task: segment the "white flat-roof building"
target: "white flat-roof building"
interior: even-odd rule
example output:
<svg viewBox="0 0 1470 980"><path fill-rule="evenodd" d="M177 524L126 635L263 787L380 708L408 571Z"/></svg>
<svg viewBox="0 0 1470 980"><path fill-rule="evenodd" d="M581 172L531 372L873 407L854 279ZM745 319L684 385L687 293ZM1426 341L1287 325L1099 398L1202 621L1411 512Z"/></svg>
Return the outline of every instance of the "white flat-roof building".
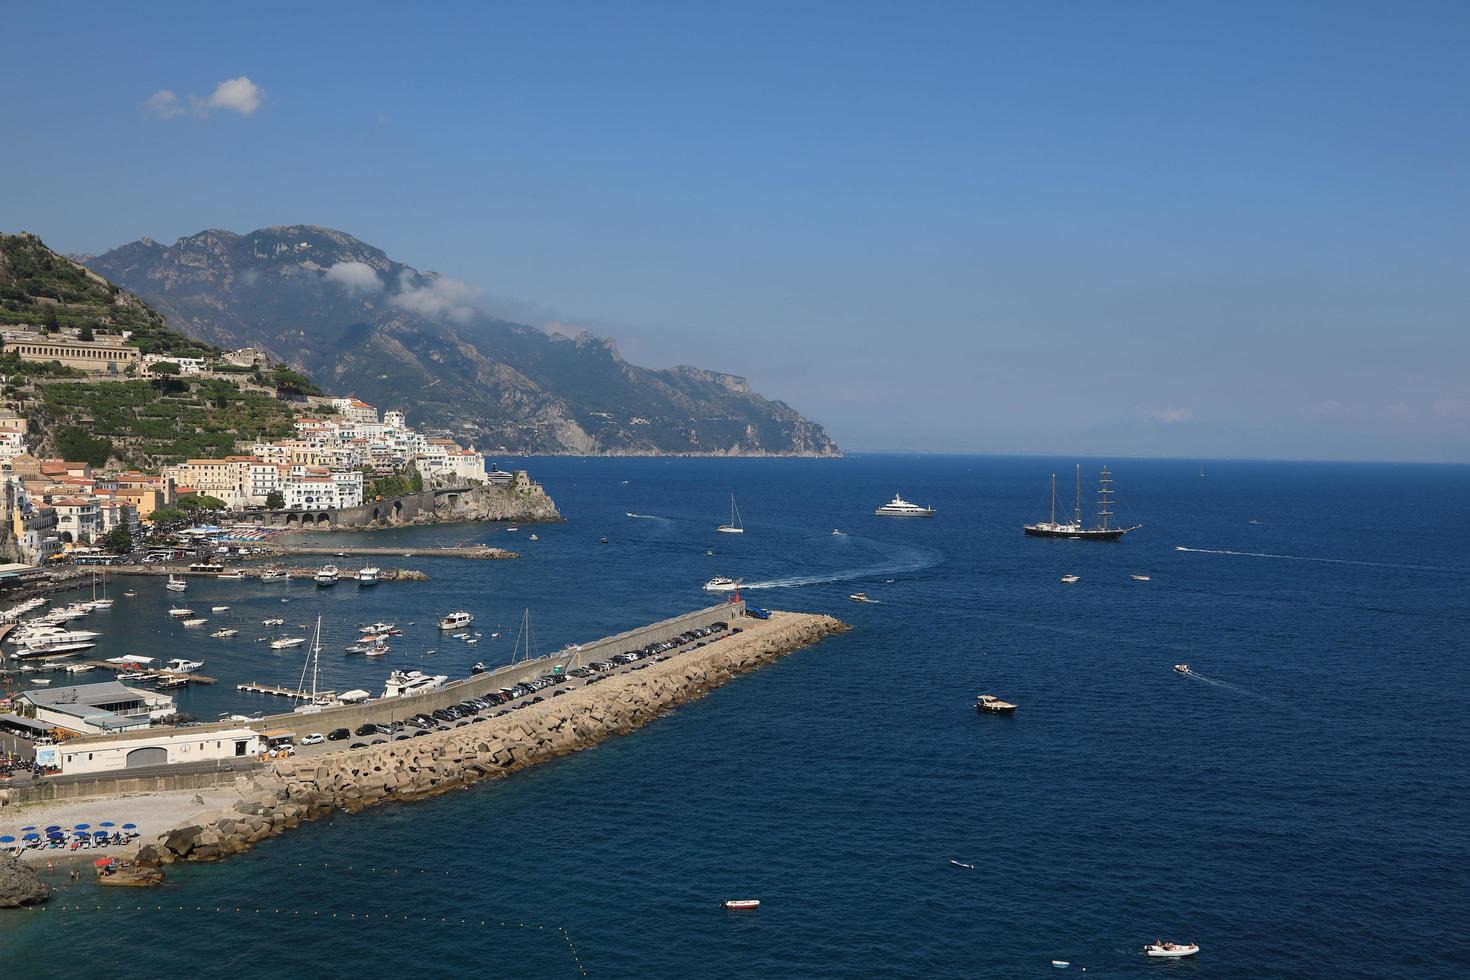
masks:
<svg viewBox="0 0 1470 980"><path fill-rule="evenodd" d="M26 691L19 697L33 706L36 722L82 734L105 733L147 728L153 720L175 713L175 704L171 697L157 692L131 688L115 681L101 683Z"/></svg>
<svg viewBox="0 0 1470 980"><path fill-rule="evenodd" d="M261 746L261 736L249 729L242 728L208 732L162 729L155 736L110 740L103 739L64 743L59 747L58 754L62 774L94 773L153 766L222 761L257 756Z"/></svg>

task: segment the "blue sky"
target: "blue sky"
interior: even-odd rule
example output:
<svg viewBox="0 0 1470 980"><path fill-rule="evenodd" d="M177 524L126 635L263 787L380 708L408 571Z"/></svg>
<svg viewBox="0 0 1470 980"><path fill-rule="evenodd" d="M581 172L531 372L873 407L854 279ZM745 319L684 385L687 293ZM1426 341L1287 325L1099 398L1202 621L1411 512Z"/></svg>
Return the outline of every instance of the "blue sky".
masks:
<svg viewBox="0 0 1470 980"><path fill-rule="evenodd" d="M203 229L314 223L343 229L416 266L468 281L553 319L615 336L628 359L656 366L683 362L737 373L823 422L846 448L1470 461L1470 121L1470 4L1460 2L1073 3L488 4L10 5L0 75L0 229L36 231L62 251L98 251L147 235L164 242Z"/></svg>

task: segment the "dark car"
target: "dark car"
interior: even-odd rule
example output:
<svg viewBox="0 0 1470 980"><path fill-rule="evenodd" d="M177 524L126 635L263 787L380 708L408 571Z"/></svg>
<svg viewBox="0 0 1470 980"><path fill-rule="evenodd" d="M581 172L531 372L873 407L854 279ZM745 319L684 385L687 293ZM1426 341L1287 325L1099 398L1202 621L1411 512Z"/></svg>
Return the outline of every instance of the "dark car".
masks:
<svg viewBox="0 0 1470 980"><path fill-rule="evenodd" d="M411 737L421 737L430 734L430 732L424 728L413 733Z"/></svg>
<svg viewBox="0 0 1470 980"><path fill-rule="evenodd" d="M499 717L504 716L508 714L510 709L502 709L496 712L495 717Z"/></svg>
<svg viewBox="0 0 1470 980"><path fill-rule="evenodd" d="M553 697L562 696L569 692L565 689L558 689L553 693Z"/></svg>
<svg viewBox="0 0 1470 980"><path fill-rule="evenodd" d="M539 695L528 702L531 704L543 703L545 699Z"/></svg>
<svg viewBox="0 0 1470 980"><path fill-rule="evenodd" d="M377 726L373 723L365 723L357 728L355 731L356 736L363 737L376 733Z"/></svg>
<svg viewBox="0 0 1470 980"><path fill-rule="evenodd" d="M394 741L402 741L410 739L412 736L408 734L400 734L394 737Z"/></svg>
<svg viewBox="0 0 1470 980"><path fill-rule="evenodd" d="M326 737L329 740L341 740L350 737L351 733L348 728L337 728L328 733Z"/></svg>
<svg viewBox="0 0 1470 980"><path fill-rule="evenodd" d="M438 709L429 713L435 719L442 721L453 721L453 715L445 709Z"/></svg>
<svg viewBox="0 0 1470 980"><path fill-rule="evenodd" d="M349 748L354 749L362 748L367 747L367 743L363 742L354 742L349 745Z"/></svg>

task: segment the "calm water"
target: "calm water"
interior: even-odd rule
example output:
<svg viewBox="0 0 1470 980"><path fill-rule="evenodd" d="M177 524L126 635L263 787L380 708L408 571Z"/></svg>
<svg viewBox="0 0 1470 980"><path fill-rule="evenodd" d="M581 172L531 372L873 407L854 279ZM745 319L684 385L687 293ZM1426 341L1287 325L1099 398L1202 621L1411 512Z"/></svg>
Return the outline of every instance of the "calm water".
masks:
<svg viewBox="0 0 1470 980"><path fill-rule="evenodd" d="M539 460L533 464L569 521L535 531L442 526L380 535L407 547L481 539L521 549L520 562L453 563L412 558L434 581L358 590L220 583L190 587L186 604L243 632L230 642L185 633L164 614L172 598L154 586L94 618L108 633L102 653L198 654L225 684L187 691L180 704L199 717L273 705L232 691L240 678L295 684L302 652L268 652L260 619L327 620L323 685L378 689L389 668L426 665L450 675L507 659L520 610L529 607L541 650L650 621L705 601L698 585L714 573L744 577L759 604L839 613L856 629L734 683L631 736L509 779L441 799L320 822L218 867L174 869L166 891L118 896L88 886L64 891L48 911L0 915L0 963L14 976L383 976L427 965L480 977L668 977L1010 976L1047 971L1054 957L1099 976L1453 976L1470 957L1463 919L1470 902L1466 697L1470 690L1470 468L1255 463L1115 461L1124 518L1147 526L1118 545L1024 539L1018 524L1046 514L1046 482L1054 468L1070 490L1070 460L869 456L837 461ZM357 623L381 617L416 623L385 663L340 653ZM429 618L461 605L477 614L478 646L438 637ZM1157 936L1201 942L1197 962L1149 963L1136 950ZM870 513L896 491L940 510L934 521L883 521ZM970 702L982 690L1020 703L1014 718L976 717ZM749 532L741 538L714 534L735 491ZM761 897L759 913L727 915L719 900ZM881 602L860 607L845 598L860 589ZM1199 678L1174 675L1174 662L1192 663Z"/></svg>

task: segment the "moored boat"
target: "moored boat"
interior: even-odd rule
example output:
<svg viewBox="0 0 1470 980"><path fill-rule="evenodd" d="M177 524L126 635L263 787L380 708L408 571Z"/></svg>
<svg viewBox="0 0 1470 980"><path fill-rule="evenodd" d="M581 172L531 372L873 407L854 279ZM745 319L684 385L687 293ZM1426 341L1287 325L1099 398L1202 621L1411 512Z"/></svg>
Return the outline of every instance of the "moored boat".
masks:
<svg viewBox="0 0 1470 980"><path fill-rule="evenodd" d="M459 610L443 616L439 621L438 628L445 631L460 629L471 624L474 619L473 615L464 610Z"/></svg>
<svg viewBox="0 0 1470 980"><path fill-rule="evenodd" d="M379 583L380 568L373 566L364 566L357 571L355 578L359 586L373 586Z"/></svg>
<svg viewBox="0 0 1470 980"><path fill-rule="evenodd" d="M752 910L758 908L761 904L760 900L752 899L744 899L740 900L727 900L723 903L723 907L728 910Z"/></svg>
<svg viewBox="0 0 1470 980"><path fill-rule="evenodd" d="M182 578L171 574L169 578L164 587L169 591L182 592L187 590L187 582Z"/></svg>
<svg viewBox="0 0 1470 980"><path fill-rule="evenodd" d="M320 587L336 586L340 575L340 571L336 565L328 564L315 573L314 578L315 583Z"/></svg>

